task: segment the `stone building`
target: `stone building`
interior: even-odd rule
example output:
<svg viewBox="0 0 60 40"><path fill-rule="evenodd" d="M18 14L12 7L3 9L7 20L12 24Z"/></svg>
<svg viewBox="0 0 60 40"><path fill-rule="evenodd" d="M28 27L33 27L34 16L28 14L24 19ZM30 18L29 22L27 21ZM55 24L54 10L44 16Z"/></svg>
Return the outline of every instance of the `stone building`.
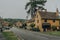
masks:
<svg viewBox="0 0 60 40"><path fill-rule="evenodd" d="M53 25L57 27L60 25L60 20L59 11L57 7L56 12L49 12L46 10L43 11L37 10L34 16L34 20L35 28L39 28L41 32L42 30L43 32L43 25L44 23L47 24L45 23L49 24L50 27L54 26Z"/></svg>

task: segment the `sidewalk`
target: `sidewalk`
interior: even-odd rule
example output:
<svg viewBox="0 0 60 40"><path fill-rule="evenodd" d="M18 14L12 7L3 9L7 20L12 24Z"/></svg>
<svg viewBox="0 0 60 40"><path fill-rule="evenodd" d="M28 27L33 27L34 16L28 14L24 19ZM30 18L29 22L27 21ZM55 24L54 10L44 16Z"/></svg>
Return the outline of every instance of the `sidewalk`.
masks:
<svg viewBox="0 0 60 40"><path fill-rule="evenodd" d="M0 40L6 40L1 32L0 33Z"/></svg>

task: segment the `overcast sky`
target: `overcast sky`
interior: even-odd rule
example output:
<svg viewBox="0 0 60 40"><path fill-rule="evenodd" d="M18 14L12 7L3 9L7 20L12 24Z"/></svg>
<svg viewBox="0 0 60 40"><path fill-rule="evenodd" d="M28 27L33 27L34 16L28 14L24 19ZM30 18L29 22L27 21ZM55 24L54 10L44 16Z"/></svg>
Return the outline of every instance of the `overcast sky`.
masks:
<svg viewBox="0 0 60 40"><path fill-rule="evenodd" d="M20 18L18 19L22 18L23 19L24 18L25 19L27 14L25 9L23 8L25 8L25 4L29 1L27 0L0 0L0 16L4 18ZM46 7L48 11L56 11L56 8L58 8L60 12L60 0L48 0L45 6L45 9Z"/></svg>

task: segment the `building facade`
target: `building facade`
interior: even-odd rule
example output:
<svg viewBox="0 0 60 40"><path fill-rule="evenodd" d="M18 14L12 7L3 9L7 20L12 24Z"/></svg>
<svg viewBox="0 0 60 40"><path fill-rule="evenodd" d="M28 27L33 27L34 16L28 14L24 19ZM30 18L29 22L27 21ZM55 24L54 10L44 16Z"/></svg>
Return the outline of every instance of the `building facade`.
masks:
<svg viewBox="0 0 60 40"><path fill-rule="evenodd" d="M51 28L53 25L57 27L60 26L60 18L58 9L57 7L56 12L47 12L47 10L43 11L41 11L37 10L34 17L35 19L34 18L35 22L34 20L35 28L39 28L41 32L42 30L43 32L43 24L46 23L44 24L48 23L50 26Z"/></svg>

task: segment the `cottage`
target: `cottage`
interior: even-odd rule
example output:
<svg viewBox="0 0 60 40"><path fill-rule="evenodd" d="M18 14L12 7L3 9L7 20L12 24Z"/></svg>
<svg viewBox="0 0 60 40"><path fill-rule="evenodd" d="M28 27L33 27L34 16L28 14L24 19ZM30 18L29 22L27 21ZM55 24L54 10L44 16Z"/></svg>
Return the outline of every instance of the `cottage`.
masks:
<svg viewBox="0 0 60 40"><path fill-rule="evenodd" d="M22 26L22 22L19 21L14 24L18 27L18 28Z"/></svg>
<svg viewBox="0 0 60 40"><path fill-rule="evenodd" d="M5 21L3 21L2 25L4 26L8 26L9 24L9 22Z"/></svg>
<svg viewBox="0 0 60 40"><path fill-rule="evenodd" d="M50 26L48 27L52 27L52 25L56 25L54 26L58 27L60 23L59 12L57 7L56 12L47 12L47 10L43 11L41 11L37 10L34 16L34 18L35 22L34 20L35 27L40 29L40 31L43 31L43 24L47 24L46 23Z"/></svg>

